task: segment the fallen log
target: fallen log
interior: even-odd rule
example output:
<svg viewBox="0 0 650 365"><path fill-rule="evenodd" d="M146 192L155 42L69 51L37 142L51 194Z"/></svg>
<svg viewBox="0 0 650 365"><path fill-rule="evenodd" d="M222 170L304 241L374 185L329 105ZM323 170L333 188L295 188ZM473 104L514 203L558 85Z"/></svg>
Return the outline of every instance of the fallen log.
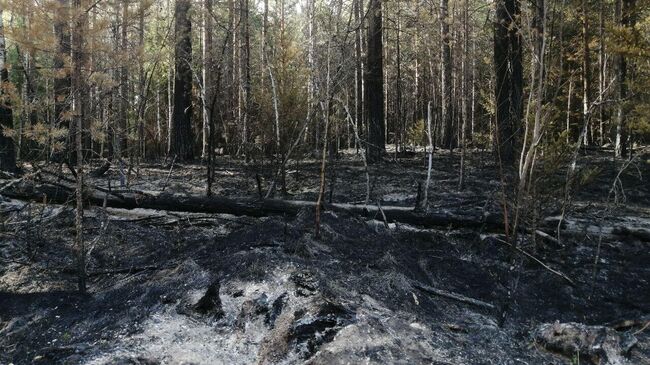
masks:
<svg viewBox="0 0 650 365"><path fill-rule="evenodd" d="M91 186L87 186L84 196L85 203L89 205L128 209L141 208L145 209L197 213L217 213L257 217L276 215L294 216L304 209L315 209L316 203L311 201L305 201L270 199L260 200L248 198L230 198L215 196L210 197L175 194L161 194L157 195L133 191L116 194L95 189ZM502 231L504 226L499 215L487 214L456 213L448 211L426 212L417 212L408 207L365 205L345 204L323 204L324 209L344 214L349 214L371 219L381 216L389 222L396 222L425 227L482 228L492 231ZM0 185L6 184L7 186L0 194L16 199L65 204L74 200L74 188L58 183L24 181L8 184L6 180L0 180Z"/></svg>
<svg viewBox="0 0 650 365"><path fill-rule="evenodd" d="M476 306L491 310L495 310L496 308L493 304L487 303L483 301L465 296L460 294L436 288L418 283L413 283L414 287L426 293L458 301L466 304L470 304Z"/></svg>

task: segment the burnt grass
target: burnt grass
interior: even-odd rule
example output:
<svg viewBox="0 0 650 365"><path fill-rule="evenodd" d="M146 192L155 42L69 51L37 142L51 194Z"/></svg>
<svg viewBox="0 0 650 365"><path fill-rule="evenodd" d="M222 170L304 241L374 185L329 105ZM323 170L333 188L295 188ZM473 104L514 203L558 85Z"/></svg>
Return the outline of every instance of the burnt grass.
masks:
<svg viewBox="0 0 650 365"><path fill-rule="evenodd" d="M89 251L89 294L80 296L76 291L73 209L3 199L0 244L0 364L208 364L291 363L562 364L591 363L589 358L553 353L535 342L531 334L540 323L567 322L612 326L624 320L650 318L650 244L634 237L595 234L593 227L624 225L648 229L650 218L649 156L645 155L621 173L606 153L594 152L582 158L566 219L575 223L573 233L565 235L560 244L522 233L519 246L574 281L575 286L501 243L501 233L475 229L424 228L367 219L325 211L321 217L321 237L314 237L314 211L304 209L299 215L258 218L89 207L84 222ZM429 200L432 210L499 212L501 177L488 152L470 153L465 189L457 191L459 154L436 153ZM370 167L372 204L414 206L426 173L422 154ZM203 195L205 170L199 165L168 165L144 164L130 180L131 189ZM248 163L224 157L217 162L215 193L228 196L258 196L257 174L266 190L275 170L270 163ZM329 162L326 201L361 203L365 198L365 178L363 161L351 154ZM536 195L524 216L527 225L537 216L537 228L555 234L541 218L560 214L566 169L538 177ZM307 161L288 164L286 199L315 200L318 187L319 162ZM625 355L630 364L650 364L650 330L640 324L616 327L619 331L633 333L638 341ZM419 290L421 284L489 303L493 308L478 306ZM97 186L115 185L119 175L114 167L106 177L89 179Z"/></svg>

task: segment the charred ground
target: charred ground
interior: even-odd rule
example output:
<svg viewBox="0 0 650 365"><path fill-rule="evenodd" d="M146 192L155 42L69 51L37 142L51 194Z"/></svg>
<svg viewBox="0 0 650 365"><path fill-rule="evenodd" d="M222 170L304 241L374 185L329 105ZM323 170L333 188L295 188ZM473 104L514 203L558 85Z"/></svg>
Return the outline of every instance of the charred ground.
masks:
<svg viewBox="0 0 650 365"><path fill-rule="evenodd" d="M650 363L650 331L645 327L650 319L650 248L644 238L624 233L620 229L647 230L650 225L650 189L644 179L650 171L647 155L623 171L603 154L581 160L561 242L522 234L520 247L544 263L547 268L504 245L500 232L477 229L424 228L383 221L381 215L369 220L339 212L324 212L320 238L314 237L314 211L305 208L298 215L255 218L224 215L90 207L86 213L86 236L91 248L89 258L90 294L84 297L75 293L73 210L64 206L39 204L7 199L3 201L0 282L0 363L139 364L172 363L311 363L558 364L596 361L637 364ZM433 210L499 212L501 187L499 171L478 152L471 155L465 190L457 191L458 154L436 154L430 201ZM415 206L419 184L426 175L420 155L370 168L372 205ZM200 166L147 165L132 173L130 188L154 192L203 194L205 172ZM249 164L223 158L218 164L215 195L257 197L257 174L265 189L273 177L271 165ZM333 162L325 196L333 202L363 203L366 192L364 164L349 154ZM536 226L550 234L562 207L565 171L539 178L538 204L529 206L539 213ZM298 200L316 200L319 165L316 161L289 165L286 198ZM88 181L97 186L115 185L120 173L113 168L107 176ZM569 328L556 324L551 337L545 335L543 323L576 323ZM603 227L619 228L620 234L603 234ZM549 267L566 275L574 285L550 271ZM567 333L574 329L585 338Z"/></svg>

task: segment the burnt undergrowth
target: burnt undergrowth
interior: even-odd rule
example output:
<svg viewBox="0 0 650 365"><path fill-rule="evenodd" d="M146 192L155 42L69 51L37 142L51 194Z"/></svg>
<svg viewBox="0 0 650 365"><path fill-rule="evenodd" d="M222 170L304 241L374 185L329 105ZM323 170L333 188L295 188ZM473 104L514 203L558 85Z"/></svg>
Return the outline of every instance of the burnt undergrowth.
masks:
<svg viewBox="0 0 650 365"><path fill-rule="evenodd" d="M322 214L320 238L314 238L314 211L304 210L294 217L282 216L256 218L94 208L88 210L85 225L90 248L88 265L90 294L82 297L74 292L73 213L67 208L7 201L3 202L2 266L0 270L0 363L139 364L174 363L399 363L565 364L577 361L575 356L558 350L535 336L542 323L575 322L590 326L603 326L636 339L632 346L618 346L623 360L638 365L650 360L650 337L643 327L650 311L650 251L647 243L633 237L599 237L589 230L569 236L559 245L522 234L519 247L574 280L572 285L534 261L517 254L501 242L502 236L473 229L423 229L397 223L385 224L379 215L374 221L332 212ZM499 207L494 200L498 177L494 170L470 168L468 189L454 193L453 157L442 157L431 198L436 206ZM421 174L419 159L384 164L385 174L374 170L373 195L383 204L413 206ZM364 171L357 161L338 161L340 182L333 185L333 201L352 202L364 195ZM648 189L630 174L622 177L630 204L617 210L625 217L640 219L647 210ZM592 206L571 212L567 219L596 216L606 200L597 198L605 189L607 177L597 177L576 195L577 205L588 200ZM306 165L289 174L289 194L302 200L312 197L317 171ZM194 169L180 169L177 177L156 179L156 171L133 182L142 187L165 183L168 189L192 190ZM223 165L220 191L249 185L251 195L256 194L255 182L244 185L252 173ZM482 306L455 299L454 295L487 304ZM595 359L594 354L579 358L583 364ZM422 285L437 289L438 295L421 289ZM612 223L608 220L592 221L592 225Z"/></svg>

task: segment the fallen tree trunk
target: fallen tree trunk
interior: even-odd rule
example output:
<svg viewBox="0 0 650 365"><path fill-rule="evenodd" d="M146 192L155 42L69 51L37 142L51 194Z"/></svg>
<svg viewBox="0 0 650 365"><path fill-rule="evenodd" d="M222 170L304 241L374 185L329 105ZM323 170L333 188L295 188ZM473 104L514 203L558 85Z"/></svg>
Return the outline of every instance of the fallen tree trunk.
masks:
<svg viewBox="0 0 650 365"><path fill-rule="evenodd" d="M142 208L147 209L197 213L218 213L257 217L273 215L284 215L293 216L303 209L315 209L316 203L309 201L298 201L271 199L259 200L247 198L236 198L196 196L173 194L154 195L141 192L106 192L89 187L84 194L84 202L89 205L128 209ZM344 204L324 204L324 209L340 213L354 215L372 219L385 215L387 222L396 222L425 227L482 228L499 231L503 230L503 223L499 216L491 214L462 214L446 211L419 213L408 207L384 206ZM63 184L46 182L36 183L29 181L20 181L12 184L0 179L0 186L7 185L0 194L16 199L65 204L74 200L74 189Z"/></svg>
<svg viewBox="0 0 650 365"><path fill-rule="evenodd" d="M418 289L429 294L440 296L446 298L455 300L464 303L473 305L487 309L491 310L495 310L496 308L494 305L477 299L472 298L456 293L436 288L418 283L414 283L413 286Z"/></svg>
<svg viewBox="0 0 650 365"><path fill-rule="evenodd" d="M231 198L215 196L208 197L177 194L152 194L135 191L110 191L106 189L95 188L88 185L83 199L87 205L103 206L115 208L132 209L136 208L193 213L226 214L241 216L261 217L276 215L294 216L304 209L315 209L316 203L312 201L243 198ZM353 204L323 204L323 209L343 214L348 214L381 221L407 224L427 228L441 227L452 228L470 228L494 232L504 232L504 224L501 216L493 213L465 212L460 213L446 210L429 212L419 212L409 207ZM16 199L63 204L71 203L74 199L74 188L66 184L66 180L59 182L42 182L38 183L24 179L0 179L0 194ZM650 242L647 229L631 229L618 226L602 232L602 234L615 237L632 237L641 241ZM579 233L570 231L565 227L564 234Z"/></svg>

